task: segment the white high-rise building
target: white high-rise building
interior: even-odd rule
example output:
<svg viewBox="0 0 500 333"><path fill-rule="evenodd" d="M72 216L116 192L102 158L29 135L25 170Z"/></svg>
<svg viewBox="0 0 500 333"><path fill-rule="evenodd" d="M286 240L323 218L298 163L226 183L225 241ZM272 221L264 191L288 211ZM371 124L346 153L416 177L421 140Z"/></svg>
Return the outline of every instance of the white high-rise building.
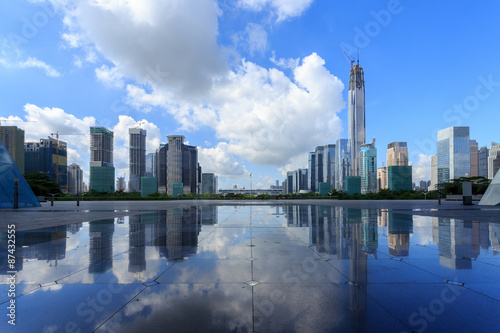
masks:
<svg viewBox="0 0 500 333"><path fill-rule="evenodd" d="M68 193L75 194L82 193L83 191L83 171L81 167L77 164L73 163L68 168Z"/></svg>
<svg viewBox="0 0 500 333"><path fill-rule="evenodd" d="M365 144L366 140L365 111L365 92L364 73L362 68L359 64L356 64L351 67L349 84L348 99L348 135L351 157L351 176L360 176L360 151L361 145Z"/></svg>

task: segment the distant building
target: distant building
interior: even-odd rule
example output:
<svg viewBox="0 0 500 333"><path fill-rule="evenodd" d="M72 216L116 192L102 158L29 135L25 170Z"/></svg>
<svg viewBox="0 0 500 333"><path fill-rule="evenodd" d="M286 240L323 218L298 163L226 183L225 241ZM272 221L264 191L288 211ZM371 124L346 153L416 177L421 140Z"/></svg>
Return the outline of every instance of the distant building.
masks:
<svg viewBox="0 0 500 333"><path fill-rule="evenodd" d="M387 172L387 168L388 167L384 166L380 168L378 168L377 173L377 188L379 191L383 189L387 189L388 187Z"/></svg>
<svg viewBox="0 0 500 333"><path fill-rule="evenodd" d="M21 129L16 126L0 126L0 139L12 158L14 162L22 174L26 173L25 172L25 152L24 148L25 132Z"/></svg>
<svg viewBox="0 0 500 333"><path fill-rule="evenodd" d="M129 173L130 177L129 186L129 192L134 192L132 191L141 192L141 177L144 177L146 172L146 130L138 128L129 128Z"/></svg>
<svg viewBox="0 0 500 333"><path fill-rule="evenodd" d="M346 191L345 182L345 178L350 175L351 161L350 147L348 139L339 139L336 143L336 150L335 169L336 183L335 188L339 191Z"/></svg>
<svg viewBox="0 0 500 333"><path fill-rule="evenodd" d="M483 177L488 178L488 164L489 150L487 146L483 146L479 148L478 155L478 164L479 162L478 171L479 171L478 175Z"/></svg>
<svg viewBox="0 0 500 333"><path fill-rule="evenodd" d="M161 193L172 194L174 184L183 184L183 193L199 193L201 181L201 168L198 162L198 154L197 147L186 145L183 142L185 137L181 135L169 135L167 144L161 145L157 152L157 168L158 190Z"/></svg>
<svg viewBox="0 0 500 333"><path fill-rule="evenodd" d="M323 166L324 164L324 147L322 146L318 146L315 150L315 157L316 155L315 162L316 160L315 167L314 189L314 193L319 191L319 183L324 181L323 180L324 176L323 172L324 168Z"/></svg>
<svg viewBox="0 0 500 333"><path fill-rule="evenodd" d="M41 139L40 142L26 142L24 146L25 154L25 173L41 173L46 174L49 178L55 182L64 190L66 187L68 178L67 177L67 146L66 142L50 138L48 139Z"/></svg>
<svg viewBox="0 0 500 333"><path fill-rule="evenodd" d="M479 176L479 161L478 148L478 144L476 140L470 140L470 177L475 177Z"/></svg>
<svg viewBox="0 0 500 333"><path fill-rule="evenodd" d="M78 194L84 192L83 183L83 170L78 164L74 163L68 167L68 186L67 184L68 189L67 192L73 194Z"/></svg>
<svg viewBox="0 0 500 333"><path fill-rule="evenodd" d="M90 161L90 188L100 192L114 192L115 188L115 170L113 162L113 141L114 135L112 131L102 127L90 127L90 154L91 152Z"/></svg>
<svg viewBox="0 0 500 333"><path fill-rule="evenodd" d="M451 127L438 131L438 136L437 149L438 155L438 183L446 183L451 181L451 180L470 175L470 148L469 127Z"/></svg>
<svg viewBox="0 0 500 333"><path fill-rule="evenodd" d="M489 152L488 163L488 177L489 179L493 179L500 168L500 144L493 142L492 141L491 147Z"/></svg>
<svg viewBox="0 0 500 333"><path fill-rule="evenodd" d="M433 155L431 158L431 171L430 190L437 190L438 178L438 155Z"/></svg>
<svg viewBox="0 0 500 333"><path fill-rule="evenodd" d="M428 182L423 180L420 181L420 185L419 187L421 191L428 191L429 187L428 189Z"/></svg>
<svg viewBox="0 0 500 333"><path fill-rule="evenodd" d="M308 166L309 173L308 176L308 187L309 191L314 192L318 191L317 190L315 186L316 180L316 156L315 152L311 152L309 153ZM284 189L284 193L288 193L286 189Z"/></svg>
<svg viewBox="0 0 500 333"><path fill-rule="evenodd" d="M336 176L335 172L336 156L336 144L328 144L324 146L323 161L323 182L328 182L330 185L330 191L335 189L335 180Z"/></svg>
<svg viewBox="0 0 500 333"><path fill-rule="evenodd" d="M116 182L116 190L119 191L126 191L126 184L125 177L117 177Z"/></svg>
<svg viewBox="0 0 500 333"><path fill-rule="evenodd" d="M375 142L374 140L370 143L361 145L360 156L360 160L361 166L360 170L361 182L361 194L372 193L377 192L377 151L375 147Z"/></svg>
<svg viewBox="0 0 500 333"><path fill-rule="evenodd" d="M406 142L393 142L388 144L387 155L387 167L392 166L408 166L408 151Z"/></svg>
<svg viewBox="0 0 500 333"><path fill-rule="evenodd" d="M201 178L201 194L210 193L218 193L218 191L217 176L213 173L202 173Z"/></svg>

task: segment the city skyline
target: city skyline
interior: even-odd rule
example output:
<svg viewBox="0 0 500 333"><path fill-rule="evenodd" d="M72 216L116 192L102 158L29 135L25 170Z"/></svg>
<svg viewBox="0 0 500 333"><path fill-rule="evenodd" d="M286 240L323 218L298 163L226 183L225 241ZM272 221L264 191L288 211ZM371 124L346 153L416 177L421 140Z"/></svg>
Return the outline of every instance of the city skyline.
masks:
<svg viewBox="0 0 500 333"><path fill-rule="evenodd" d="M307 167L307 154L316 147L348 138L347 101L350 64L344 52L356 60L358 51L366 86L366 139L376 138L379 150L395 140L407 142L415 182L430 179L431 156L437 153L437 131L452 126L470 126L470 137L481 147L498 140L493 126L500 118L496 110L500 100L500 71L490 63L500 54L500 47L490 42L489 36L500 30L494 14L500 5L491 1L479 5L467 3L429 5L411 1L363 2L353 10L352 5L305 0L289 1L287 7L276 1L199 1L195 4L173 1L166 3L143 1L140 5L125 1L118 3L101 0L91 5L70 2L78 11L50 1L31 1L1 4L2 19L0 25L2 44L0 71L3 77L0 118L31 121L27 123L2 121L2 125L17 126L25 131L26 142L37 141L55 132L88 134L89 126L105 126L115 133L114 163L117 177L129 173L128 130L141 122L141 128L147 131L146 154L155 152L168 135L183 135L190 139L186 144L200 147L199 158L204 172L218 174L221 188L232 188L233 184L249 188L249 174L254 174L253 187L267 187L286 177L286 171ZM60 135L68 145L68 164L77 163L85 170L84 181L89 184L89 137ZM174 11L172 17L161 22L159 13ZM113 24L118 28L103 32L102 24ZM385 161L385 154L379 154L378 167Z"/></svg>

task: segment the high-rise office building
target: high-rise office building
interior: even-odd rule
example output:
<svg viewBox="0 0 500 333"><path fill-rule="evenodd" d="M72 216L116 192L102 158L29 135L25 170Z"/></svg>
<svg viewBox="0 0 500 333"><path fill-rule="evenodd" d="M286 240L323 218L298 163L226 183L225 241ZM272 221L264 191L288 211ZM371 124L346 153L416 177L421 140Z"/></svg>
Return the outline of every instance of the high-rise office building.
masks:
<svg viewBox="0 0 500 333"><path fill-rule="evenodd" d="M317 192L316 183L315 178L316 180L316 156L315 152L311 152L309 153L308 166L308 171L309 169L308 178L308 190L311 192Z"/></svg>
<svg viewBox="0 0 500 333"><path fill-rule="evenodd" d="M478 144L476 140L470 140L470 176L473 177L479 176L479 161L478 148Z"/></svg>
<svg viewBox="0 0 500 333"><path fill-rule="evenodd" d="M493 142L492 141L491 146L489 153L488 162L488 177L489 179L493 179L500 168L500 144Z"/></svg>
<svg viewBox="0 0 500 333"><path fill-rule="evenodd" d="M304 169L301 168L297 170L296 177L297 177L296 182L296 192L299 193L301 192L299 191L307 191L308 189L308 169L304 168Z"/></svg>
<svg viewBox="0 0 500 333"><path fill-rule="evenodd" d="M348 137L350 146L351 160L351 176L360 176L360 153L361 145L365 144L366 140L365 111L365 93L364 72L358 61L358 64L351 66L348 95Z"/></svg>
<svg viewBox="0 0 500 333"><path fill-rule="evenodd" d="M145 176L148 177L156 177L156 168L157 170L156 161L156 153L150 153L146 155L146 163Z"/></svg>
<svg viewBox="0 0 500 333"><path fill-rule="evenodd" d="M478 164L479 162L478 171L478 175L483 177L488 178L488 164L489 150L487 146L483 146L479 148L478 155Z"/></svg>
<svg viewBox="0 0 500 333"><path fill-rule="evenodd" d="M393 142L388 144L387 155L387 167L392 166L408 166L408 151L406 142Z"/></svg>
<svg viewBox="0 0 500 333"><path fill-rule="evenodd" d="M360 165L361 187L361 194L369 193L373 193L377 191L377 151L375 147L375 139L370 143L361 145L360 156Z"/></svg>
<svg viewBox="0 0 500 333"><path fill-rule="evenodd" d="M217 176L213 173L202 173L201 178L201 194L210 193L218 193L217 182Z"/></svg>
<svg viewBox="0 0 500 333"><path fill-rule="evenodd" d="M114 192L115 172L113 161L113 141L114 135L112 131L102 127L90 127L91 142L90 143L90 188L100 192Z"/></svg>
<svg viewBox="0 0 500 333"><path fill-rule="evenodd" d="M469 127L454 127L456 126L437 131L438 139L437 145L438 159L438 183L447 183L454 179L468 175L470 175L470 148Z"/></svg>
<svg viewBox="0 0 500 333"><path fill-rule="evenodd" d="M336 190L341 191L346 191L345 181L346 177L350 176L351 164L351 158L349 140L347 139L338 139L336 143L336 148L335 169L335 180L336 184L335 186Z"/></svg>
<svg viewBox="0 0 500 333"><path fill-rule="evenodd" d="M336 148L336 144L328 144L324 146L323 157L323 182L328 182L330 185L330 191L335 189L335 170Z"/></svg>
<svg viewBox="0 0 500 333"><path fill-rule="evenodd" d="M50 138L48 139L41 139L40 142L26 142L24 146L25 148L25 173L43 173L60 186L62 190L66 190L67 180L67 146L66 142Z"/></svg>
<svg viewBox="0 0 500 333"><path fill-rule="evenodd" d="M430 186L430 190L437 190L438 178L438 155L433 155L431 158L431 178L430 182L431 182Z"/></svg>
<svg viewBox="0 0 500 333"><path fill-rule="evenodd" d="M26 173L25 172L25 152L24 148L25 132L21 129L16 126L0 126L0 139L12 158L14 162L22 174Z"/></svg>
<svg viewBox="0 0 500 333"><path fill-rule="evenodd" d="M129 186L129 192L134 192L132 191L141 192L141 177L145 176L146 166L146 130L138 128L130 128L129 131L129 171L130 175Z"/></svg>
<svg viewBox="0 0 500 333"><path fill-rule="evenodd" d="M78 164L74 163L68 167L68 186L67 184L68 189L67 192L73 194L78 194L83 192L83 170Z"/></svg>
<svg viewBox="0 0 500 333"><path fill-rule="evenodd" d="M387 167L385 166L382 167L377 169L377 188L379 191L383 189L387 189L388 187L387 171Z"/></svg>
<svg viewBox="0 0 500 333"><path fill-rule="evenodd" d="M324 162L324 147L322 146L317 146L315 150L315 157L316 155L315 162L316 160L315 167L315 192L319 192L319 183L323 182L324 180L323 170L325 169L323 168Z"/></svg>
<svg viewBox="0 0 500 333"><path fill-rule="evenodd" d="M157 170L158 192L163 193L172 194L174 184L182 184L183 189L183 193L199 193L201 190L201 168L198 162L198 155L197 147L183 144L184 136L180 135L168 135L168 144L162 144L156 153L157 165Z"/></svg>

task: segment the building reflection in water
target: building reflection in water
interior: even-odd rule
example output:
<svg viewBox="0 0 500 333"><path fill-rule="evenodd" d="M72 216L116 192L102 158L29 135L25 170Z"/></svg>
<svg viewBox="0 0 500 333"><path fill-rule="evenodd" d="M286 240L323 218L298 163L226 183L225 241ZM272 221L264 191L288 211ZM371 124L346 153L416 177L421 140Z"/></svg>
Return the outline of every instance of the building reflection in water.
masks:
<svg viewBox="0 0 500 333"><path fill-rule="evenodd" d="M88 273L101 273L113 267L112 253L113 255L113 235L115 228L114 219L106 219L92 222L89 222L89 236L90 240L89 245L89 264Z"/></svg>
<svg viewBox="0 0 500 333"><path fill-rule="evenodd" d="M410 236L413 232L413 216L411 215L394 213L387 213L388 220L387 225L387 234L388 238L389 254L396 257L409 257L410 240Z"/></svg>

